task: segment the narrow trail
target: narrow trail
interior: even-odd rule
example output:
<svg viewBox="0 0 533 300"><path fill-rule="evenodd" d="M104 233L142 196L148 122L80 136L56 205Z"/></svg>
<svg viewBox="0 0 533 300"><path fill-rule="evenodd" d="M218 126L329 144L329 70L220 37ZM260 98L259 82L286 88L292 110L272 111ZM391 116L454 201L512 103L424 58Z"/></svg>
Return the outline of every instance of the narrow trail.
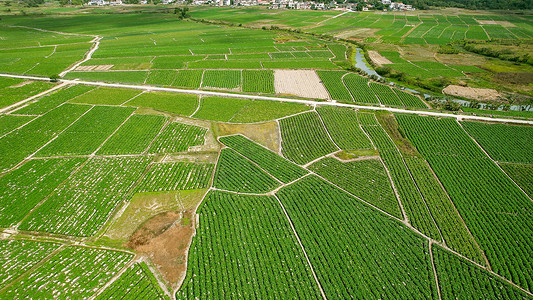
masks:
<svg viewBox="0 0 533 300"><path fill-rule="evenodd" d="M392 113L414 114L427 116L440 117L446 117L464 120L470 120L492 122L505 123L533 125L533 120L528 120L497 118L485 117L469 115L457 114L429 111L413 110L397 108L376 106L368 106L325 101L323 102L308 100L289 98L261 96L255 95L239 94L189 89L168 88L145 85L119 84L91 81L71 80L61 79L58 81L69 84L80 84L92 86L132 89L148 91L156 91L178 93L233 98L257 100L265 100L281 102L296 103L304 104L312 106L332 106L349 108L362 110L383 111L388 111ZM0 77L18 78L32 80L48 81L50 79L41 77L9 74L3 73Z"/></svg>
<svg viewBox="0 0 533 300"><path fill-rule="evenodd" d="M439 282L438 280L438 276L434 261L434 259L432 249L432 245L433 243L430 239L429 244L429 251L431 263L434 275L436 287L438 295L439 300L441 300L442 299Z"/></svg>
<svg viewBox="0 0 533 300"><path fill-rule="evenodd" d="M100 36L95 36L95 38L90 42L94 44L93 45L86 54L84 58L80 61L76 63L66 70L60 73L59 74L60 77L63 77L68 73L74 70L79 66L85 62L91 59L94 52L99 48L100 40L103 38Z"/></svg>
<svg viewBox="0 0 533 300"><path fill-rule="evenodd" d="M54 91L62 88L67 85L70 85L67 83L62 83L60 84L55 86L47 90L30 97L13 104L6 107L0 109L0 114L17 108L33 100L53 92Z"/></svg>

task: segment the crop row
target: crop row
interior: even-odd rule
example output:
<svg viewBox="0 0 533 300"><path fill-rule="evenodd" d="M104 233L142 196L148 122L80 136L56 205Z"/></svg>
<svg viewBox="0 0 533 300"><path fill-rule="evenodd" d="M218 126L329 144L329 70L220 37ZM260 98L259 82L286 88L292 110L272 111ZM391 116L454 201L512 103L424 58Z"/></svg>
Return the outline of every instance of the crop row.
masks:
<svg viewBox="0 0 533 300"><path fill-rule="evenodd" d="M533 203L513 183L481 150L469 136L465 133L457 122L451 119L438 119L404 115L398 115L398 120L405 133L427 160L444 186L465 222L489 260L492 270L525 288L530 290L533 285L533 259L529 253L533 252L533 243L530 238L533 234L532 228L523 225L528 224L531 216L528 212L533 211Z"/></svg>
<svg viewBox="0 0 533 300"><path fill-rule="evenodd" d="M181 288L177 293L177 299L201 299L205 298L224 299L232 298L255 299L297 298L302 299L318 299L320 294L307 263L287 220L274 197L239 195L216 191L209 194L200 210L200 224L191 246L189 254L187 275Z"/></svg>
<svg viewBox="0 0 533 300"><path fill-rule="evenodd" d="M273 152L255 143L240 134L235 136L229 136L220 138L220 141L226 145L252 161L271 174L271 175L284 183L288 183L297 179L308 173L306 170L292 163Z"/></svg>
<svg viewBox="0 0 533 300"><path fill-rule="evenodd" d="M504 163L500 163L500 165L506 173L508 175L523 189L525 193L529 195L530 198L533 198L533 181L530 179L533 178L533 165L512 164Z"/></svg>
<svg viewBox="0 0 533 300"><path fill-rule="evenodd" d="M275 193L283 204L298 234L325 293L327 298L378 298L382 299L389 298L434 298L437 292L429 255L427 242L413 232L408 230L399 222L392 220L331 185L314 176L309 176Z"/></svg>
<svg viewBox="0 0 533 300"><path fill-rule="evenodd" d="M323 126L318 115L314 112L308 112L280 120L282 140L282 150L284 156L298 164L305 164L313 160L338 150L337 146L330 139L327 132Z"/></svg>
<svg viewBox="0 0 533 300"><path fill-rule="evenodd" d="M207 129L195 126L174 122L167 125L160 134L154 141L149 150L149 153L173 153L187 151L190 147L204 144Z"/></svg>
<svg viewBox="0 0 533 300"><path fill-rule="evenodd" d="M26 124L35 118L34 116L13 115L9 115L5 114L0 116L0 136L2 136Z"/></svg>
<svg viewBox="0 0 533 300"><path fill-rule="evenodd" d="M22 240L9 240L0 240L0 289L4 288L9 283L30 269L60 246L59 244L53 243Z"/></svg>
<svg viewBox="0 0 533 300"><path fill-rule="evenodd" d="M80 158L73 158L71 159L54 159L32 160L24 164L23 166L0 178L0 186L4 187L0 191L0 227L9 227L21 221L30 211L38 203L48 195L79 166L87 159Z"/></svg>
<svg viewBox="0 0 533 300"><path fill-rule="evenodd" d="M0 298L7 299L18 299L31 298L48 299L60 297L65 298L87 298L94 294L97 289L101 287L129 261L134 257L128 253L73 246L65 249L60 252L47 261L40 265L30 273L26 274L21 281L0 293Z"/></svg>
<svg viewBox="0 0 533 300"><path fill-rule="evenodd" d="M56 136L90 108L89 106L74 105L68 104L64 104L40 117L23 127L14 131L0 139L2 146L0 153L0 170L5 170L12 167L36 151Z"/></svg>
<svg viewBox="0 0 533 300"><path fill-rule="evenodd" d="M21 225L20 229L24 230L37 231L76 236L90 236L95 234L105 223L114 209L123 199L149 163L150 158L140 157L138 158L98 158L92 159L77 172L69 178L61 186L57 188L43 204L35 209Z"/></svg>
<svg viewBox="0 0 533 300"><path fill-rule="evenodd" d="M139 115L135 114L130 117L104 144L98 151L97 154L114 154L118 155L129 154L139 154L144 152L155 138L163 126L166 120L165 117L153 115Z"/></svg>
<svg viewBox="0 0 533 300"><path fill-rule="evenodd" d="M142 263L136 263L129 268L102 293L98 295L95 299L99 300L110 299L162 299L160 300L169 299L165 294L159 285L156 279L145 263L141 262Z"/></svg>
<svg viewBox="0 0 533 300"><path fill-rule="evenodd" d="M161 163L153 164L148 172L139 185L138 192L149 192L172 191L192 189L200 189L208 187L211 177L213 171L214 165L210 164L200 163L177 162L175 163Z"/></svg>
<svg viewBox="0 0 533 300"><path fill-rule="evenodd" d="M271 93L271 94L275 93L274 84L274 76L273 71L269 70L243 70L243 88L242 86L243 92L260 93Z"/></svg>
<svg viewBox="0 0 533 300"><path fill-rule="evenodd" d="M403 104L396 94L393 91L390 87L381 84L375 83L370 83L371 88L379 98L381 103L385 105L396 106L403 106Z"/></svg>
<svg viewBox="0 0 533 300"><path fill-rule="evenodd" d="M368 84L368 79L353 73L350 73L344 77L343 81L353 97L355 102L365 103L372 104L379 104L378 98L374 92L370 88Z"/></svg>
<svg viewBox="0 0 533 300"><path fill-rule="evenodd" d="M275 187L279 186L279 183L266 173L250 161L233 150L231 149L223 149L220 154L215 174L213 185L214 187L226 190L238 192L264 193L274 189Z"/></svg>
<svg viewBox="0 0 533 300"><path fill-rule="evenodd" d="M368 149L373 148L371 142L360 127L357 118L357 113L355 110L333 107L322 106L316 109L323 121L328 132L337 146L344 150L357 149Z"/></svg>
<svg viewBox="0 0 533 300"><path fill-rule="evenodd" d="M18 110L16 110L16 114L35 115L39 115L44 114L53 109L57 107L63 103L87 92L95 88L94 87L82 85L76 85L57 91L53 93L40 98L36 101Z"/></svg>
<svg viewBox="0 0 533 300"><path fill-rule="evenodd" d="M350 103L354 101L350 93L346 88L343 83L342 79L345 74L348 74L344 71L316 71L328 91L332 99Z"/></svg>
<svg viewBox="0 0 533 300"><path fill-rule="evenodd" d="M202 87L208 87L230 89L235 89L241 87L242 75L240 70L205 70L202 81Z"/></svg>
<svg viewBox="0 0 533 300"><path fill-rule="evenodd" d="M332 158L325 158L309 166L311 170L352 194L369 203L401 219L401 213L399 205L393 190L387 173L380 160L372 159L343 163L336 159Z"/></svg>
<svg viewBox="0 0 533 300"><path fill-rule="evenodd" d="M39 151L36 155L41 157L65 155L87 155L92 153L97 150L100 145L131 115L134 109L130 108L103 106L96 106L83 116L54 140L45 147Z"/></svg>

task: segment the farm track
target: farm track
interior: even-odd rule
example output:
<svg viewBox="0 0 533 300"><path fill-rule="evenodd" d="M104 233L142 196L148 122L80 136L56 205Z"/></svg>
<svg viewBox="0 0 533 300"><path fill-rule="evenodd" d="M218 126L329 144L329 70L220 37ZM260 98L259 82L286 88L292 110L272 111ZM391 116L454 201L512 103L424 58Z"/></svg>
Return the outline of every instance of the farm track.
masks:
<svg viewBox="0 0 533 300"><path fill-rule="evenodd" d="M256 100L265 100L283 102L297 103L315 106L332 106L350 108L362 110L383 111L394 113L413 114L427 116L456 118L454 119L479 121L529 125L533 125L533 121L529 120L512 119L504 118L496 118L457 114L430 111L414 110L388 107L374 106L369 106L332 102L320 102L316 101L299 99L278 97L273 97L243 94L238 94L190 89L167 88L144 85L121 84L91 81L69 80L60 79L59 81L70 84L80 84L92 86L108 87L132 89L148 91L156 91L198 95L245 99ZM30 76L9 74L1 73L0 77L5 77L44 81L49 81L49 78Z"/></svg>

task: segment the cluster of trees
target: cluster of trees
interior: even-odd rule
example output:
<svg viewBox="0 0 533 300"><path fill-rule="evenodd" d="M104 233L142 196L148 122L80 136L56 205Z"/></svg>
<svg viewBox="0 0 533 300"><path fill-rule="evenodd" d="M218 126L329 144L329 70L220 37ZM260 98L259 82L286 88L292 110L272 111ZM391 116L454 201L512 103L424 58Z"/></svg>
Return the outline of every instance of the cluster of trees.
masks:
<svg viewBox="0 0 533 300"><path fill-rule="evenodd" d="M477 54L509 61L528 64L533 66L533 58L527 53L516 53L512 47L493 47L489 44L478 44L478 42L469 42L471 41L463 43L463 48L468 51L473 52ZM494 44L498 45L501 44L497 42ZM519 44L513 46L519 47Z"/></svg>
<svg viewBox="0 0 533 300"><path fill-rule="evenodd" d="M404 3L409 4L418 9L427 9L431 6L442 7L455 7L471 9L501 9L510 10L533 9L533 1L529 0L404 0Z"/></svg>

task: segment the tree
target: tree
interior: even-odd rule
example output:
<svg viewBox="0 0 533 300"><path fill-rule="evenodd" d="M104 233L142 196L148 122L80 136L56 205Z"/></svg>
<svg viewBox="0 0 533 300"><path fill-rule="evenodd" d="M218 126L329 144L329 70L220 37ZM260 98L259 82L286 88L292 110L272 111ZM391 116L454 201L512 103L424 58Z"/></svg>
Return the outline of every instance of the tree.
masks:
<svg viewBox="0 0 533 300"><path fill-rule="evenodd" d="M179 19L183 19L188 18L190 17L189 10L189 8L187 7L179 8L181 7L176 7L174 11L174 14L177 14Z"/></svg>

